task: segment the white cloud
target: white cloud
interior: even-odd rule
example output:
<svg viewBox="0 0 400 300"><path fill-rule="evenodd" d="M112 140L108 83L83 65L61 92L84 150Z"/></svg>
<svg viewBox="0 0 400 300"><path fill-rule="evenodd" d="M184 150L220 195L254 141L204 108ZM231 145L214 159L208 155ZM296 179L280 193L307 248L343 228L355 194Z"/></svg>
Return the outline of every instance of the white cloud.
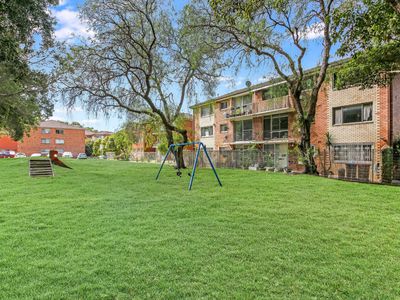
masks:
<svg viewBox="0 0 400 300"><path fill-rule="evenodd" d="M85 126L92 126L101 122L100 121L99 119L87 119L85 120L78 120L79 123Z"/></svg>
<svg viewBox="0 0 400 300"><path fill-rule="evenodd" d="M56 39L63 41L67 40L72 39L78 36L85 38L92 37L95 33L89 29L87 23L79 18L79 13L76 11L69 8L59 10L52 10L52 13L56 19L58 24L58 29L56 29L55 34Z"/></svg>
<svg viewBox="0 0 400 300"><path fill-rule="evenodd" d="M54 112L56 113L63 114L78 112L84 112L84 109L83 108L78 106L79 107L75 107L71 109L70 109L63 107L55 108Z"/></svg>
<svg viewBox="0 0 400 300"><path fill-rule="evenodd" d="M305 39L310 40L317 39L323 37L324 24L322 23L315 23L306 28L306 29L302 34L301 32L301 37Z"/></svg>
<svg viewBox="0 0 400 300"><path fill-rule="evenodd" d="M60 0L59 2L59 6L65 6L67 4L68 0Z"/></svg>

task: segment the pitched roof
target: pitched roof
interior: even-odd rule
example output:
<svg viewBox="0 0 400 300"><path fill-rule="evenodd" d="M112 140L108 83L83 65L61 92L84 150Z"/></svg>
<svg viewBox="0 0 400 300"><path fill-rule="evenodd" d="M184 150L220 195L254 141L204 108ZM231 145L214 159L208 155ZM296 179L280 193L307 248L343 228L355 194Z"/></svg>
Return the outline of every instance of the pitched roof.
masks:
<svg viewBox="0 0 400 300"><path fill-rule="evenodd" d="M248 93L268 87L273 85L276 84L285 82L285 81L278 77L272 79L262 83L257 84L227 93L217 97L209 99L205 101L197 103L189 107L191 108L191 109L221 100L233 97L241 94ZM336 67L341 65L349 60L348 58L344 59L343 59L333 62L330 63L330 67ZM313 73L319 70L318 66L311 68L304 71L305 76L307 74Z"/></svg>
<svg viewBox="0 0 400 300"><path fill-rule="evenodd" d="M83 130L85 129L79 126L69 124L61 121L53 120L52 120L41 121L39 127L42 128L54 128L59 129L72 129Z"/></svg>

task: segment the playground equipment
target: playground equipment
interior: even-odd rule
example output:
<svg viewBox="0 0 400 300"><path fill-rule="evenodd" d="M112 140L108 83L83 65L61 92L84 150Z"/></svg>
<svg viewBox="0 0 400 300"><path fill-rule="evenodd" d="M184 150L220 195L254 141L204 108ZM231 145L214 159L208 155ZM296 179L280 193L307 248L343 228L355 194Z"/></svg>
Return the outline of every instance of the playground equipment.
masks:
<svg viewBox="0 0 400 300"><path fill-rule="evenodd" d="M58 166L70 169L72 169L72 168L63 163L61 160L60 161L56 155L58 154L58 151L54 150L51 150L49 154L50 159L52 163L53 164L58 165Z"/></svg>
<svg viewBox="0 0 400 300"><path fill-rule="evenodd" d="M49 176L53 177L54 175L53 169L52 166L50 159L30 159L29 162L29 176L32 177L45 176Z"/></svg>
<svg viewBox="0 0 400 300"><path fill-rule="evenodd" d="M188 143L172 144L170 145L166 154L161 164L160 168L156 177L156 180L158 180L162 169L169 154L172 153L174 154L177 165L177 175L181 177L182 173L180 169L180 165L177 154L177 147L182 147L186 146L193 145L193 146L198 145L194 162L192 172L187 174L190 176L189 188L188 186L189 191L191 190L198 162L198 160L201 149L203 149L204 152L209 162L215 176L220 186L222 187L222 184L219 178L211 159L206 149L206 146L201 142L190 142Z"/></svg>

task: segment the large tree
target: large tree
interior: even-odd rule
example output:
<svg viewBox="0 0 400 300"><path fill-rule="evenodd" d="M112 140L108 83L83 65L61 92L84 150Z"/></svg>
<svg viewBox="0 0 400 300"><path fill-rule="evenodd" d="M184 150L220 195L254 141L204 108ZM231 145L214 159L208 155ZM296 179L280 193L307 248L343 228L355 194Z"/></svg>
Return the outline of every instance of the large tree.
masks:
<svg viewBox="0 0 400 300"><path fill-rule="evenodd" d="M169 144L174 143L173 132L180 133L184 142L188 141L186 129L177 126L175 122L188 98L195 96L196 88L200 83L207 91L212 91L218 77L222 59L209 43L202 43L209 38L194 31L186 31L183 25L184 21L175 14L168 1L156 0L87 0L81 11L81 16L87 20L90 27L95 33L93 39L73 48L61 65L63 74L61 80L64 98L69 107L80 101L89 111L108 113L116 111L138 116L159 119L164 126Z"/></svg>
<svg viewBox="0 0 400 300"><path fill-rule="evenodd" d="M352 56L348 63L344 65L338 73L338 85L344 85L349 82L357 83L364 87L369 87L375 84L383 85L387 84L400 69L400 1L394 0L354 0L344 2L336 12L334 20L336 31L335 39L340 42L340 47L338 50L338 54L345 57Z"/></svg>
<svg viewBox="0 0 400 300"><path fill-rule="evenodd" d="M224 44L234 56L241 55L251 59L255 57L258 63L266 61L272 64L277 76L287 83L291 95L293 99L301 132L301 139L299 145L299 149L304 162L306 173L317 173L316 166L311 148L311 138L310 129L315 117L318 94L326 77L332 45L331 30L332 15L336 5L333 0L265 0L261 1L251 0L238 1L234 0L213 0L205 1L199 0L187 10L192 11L193 28L201 27L214 32L213 36L217 37L215 43ZM304 71L304 58L308 52L307 39L310 34L320 36L319 42L322 54L319 60L319 64L312 77L312 85L306 83L311 79Z"/></svg>
<svg viewBox="0 0 400 300"><path fill-rule="evenodd" d="M47 97L48 79L46 72L40 71L39 65L46 57L42 53L53 45L53 37L52 37L54 22L49 9L53 5L57 5L59 0L27 0L23 1L11 0L0 0L0 129L4 130L15 139L20 139L27 130L41 119L51 115L53 106Z"/></svg>

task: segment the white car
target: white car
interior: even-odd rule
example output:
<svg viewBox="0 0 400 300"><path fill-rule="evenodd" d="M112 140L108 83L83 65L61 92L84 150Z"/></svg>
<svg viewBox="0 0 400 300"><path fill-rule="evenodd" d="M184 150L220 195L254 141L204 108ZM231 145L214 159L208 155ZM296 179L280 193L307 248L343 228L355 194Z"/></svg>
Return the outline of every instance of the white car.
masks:
<svg viewBox="0 0 400 300"><path fill-rule="evenodd" d="M24 153L16 153L15 156L15 158L26 158L26 154Z"/></svg>
<svg viewBox="0 0 400 300"><path fill-rule="evenodd" d="M43 156L39 153L34 153L29 157L40 157Z"/></svg>
<svg viewBox="0 0 400 300"><path fill-rule="evenodd" d="M72 152L64 152L62 156L64 158L73 158L73 156Z"/></svg>

